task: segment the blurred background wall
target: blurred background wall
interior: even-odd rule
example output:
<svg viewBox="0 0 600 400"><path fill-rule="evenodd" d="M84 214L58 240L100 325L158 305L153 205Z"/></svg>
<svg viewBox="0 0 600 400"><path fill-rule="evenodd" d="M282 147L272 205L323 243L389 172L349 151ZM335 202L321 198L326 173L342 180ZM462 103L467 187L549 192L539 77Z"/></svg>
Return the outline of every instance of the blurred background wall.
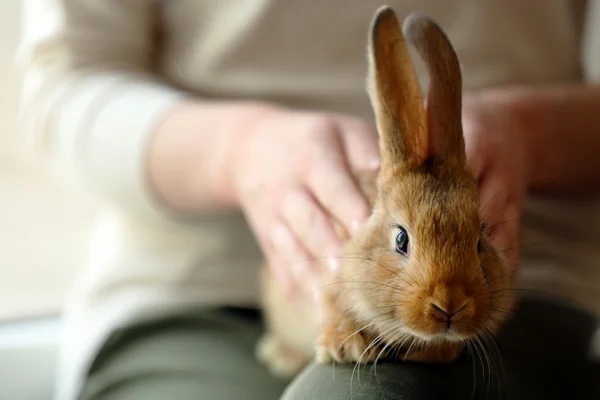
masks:
<svg viewBox="0 0 600 400"><path fill-rule="evenodd" d="M0 137L0 321L59 312L72 281L84 261L90 225L93 215L91 206L53 181L41 168L39 162L28 148L26 142L18 130L16 118L18 91L18 71L15 66L14 53L18 41L20 26L20 0L0 0Z"/></svg>

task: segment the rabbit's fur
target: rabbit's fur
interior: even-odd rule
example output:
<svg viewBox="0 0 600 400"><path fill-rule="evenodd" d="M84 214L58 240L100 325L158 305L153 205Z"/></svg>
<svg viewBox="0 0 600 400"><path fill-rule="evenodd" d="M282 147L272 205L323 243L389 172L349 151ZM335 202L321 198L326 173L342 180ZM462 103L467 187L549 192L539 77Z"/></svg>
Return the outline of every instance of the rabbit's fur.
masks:
<svg viewBox="0 0 600 400"><path fill-rule="evenodd" d="M337 233L347 243L338 275L333 282L322 282L319 311L308 301L302 305L292 305L285 299L268 267L264 266L261 275L264 311L269 329L258 346L258 356L278 375L292 376L314 357L320 362L371 362L389 358L436 363L451 362L459 355L466 341L475 337L493 334L504 321L516 302L513 294L514 274L501 254L492 245L485 234L480 208L477 185L467 165L461 120L462 81L459 63L453 47L438 25L427 17L417 13L410 15L401 27L393 10L386 6L377 10L370 28L368 90L376 119L382 162L381 170L372 176L357 176L357 180L372 205L372 215L352 238L334 221ZM405 41L413 45L428 66L429 84L426 108ZM409 240L406 255L395 251L398 232L402 228L407 232ZM451 323L443 313L452 314Z"/></svg>

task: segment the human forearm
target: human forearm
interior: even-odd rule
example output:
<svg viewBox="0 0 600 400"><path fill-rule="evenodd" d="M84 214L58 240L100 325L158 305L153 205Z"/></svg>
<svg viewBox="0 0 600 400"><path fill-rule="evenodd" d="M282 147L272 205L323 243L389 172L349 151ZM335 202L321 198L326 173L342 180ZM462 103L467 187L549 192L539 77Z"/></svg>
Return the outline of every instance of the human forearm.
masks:
<svg viewBox="0 0 600 400"><path fill-rule="evenodd" d="M515 129L519 129L525 148L527 170L526 175L527 188L530 193L545 193L562 196L577 196L594 195L600 192L600 163L596 162L600 152L600 87L581 84L564 85L541 88L514 88L495 90L476 95L472 100L481 101L482 98L506 118L515 118Z"/></svg>
<svg viewBox="0 0 600 400"><path fill-rule="evenodd" d="M257 120L274 111L274 107L259 103L245 102L209 102L191 101L182 104L171 111L157 127L149 143L147 158L147 178L151 188L159 200L166 206L176 212L188 212L201 213L221 210L238 206L228 175L231 161L230 157L241 135Z"/></svg>

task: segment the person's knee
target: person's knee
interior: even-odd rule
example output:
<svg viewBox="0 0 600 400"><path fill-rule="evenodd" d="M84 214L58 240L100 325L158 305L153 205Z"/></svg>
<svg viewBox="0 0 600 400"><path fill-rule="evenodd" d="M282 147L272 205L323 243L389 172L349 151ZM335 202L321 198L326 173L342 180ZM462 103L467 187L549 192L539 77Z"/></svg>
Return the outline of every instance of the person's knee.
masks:
<svg viewBox="0 0 600 400"><path fill-rule="evenodd" d="M432 366L404 363L378 365L376 369L371 365L361 365L360 367L352 365L322 365L312 364L293 380L284 393L281 400L344 400L352 398L354 400L395 400L399 398L410 400L427 400L436 399L455 400L493 398L489 392L479 395L479 386L473 380L473 373L470 365L458 364L451 366Z"/></svg>

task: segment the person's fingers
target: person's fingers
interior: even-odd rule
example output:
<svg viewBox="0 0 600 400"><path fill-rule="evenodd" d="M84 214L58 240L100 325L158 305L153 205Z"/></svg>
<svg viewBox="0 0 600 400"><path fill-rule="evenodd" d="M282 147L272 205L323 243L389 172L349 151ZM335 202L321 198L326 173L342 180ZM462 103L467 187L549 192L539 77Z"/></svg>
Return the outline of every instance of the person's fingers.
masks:
<svg viewBox="0 0 600 400"><path fill-rule="evenodd" d="M487 152L487 148L482 140L485 140L485 135L477 134L478 124L473 118L465 118L463 121L463 127L465 146L466 158L467 164L473 173L475 179L479 182L483 177L486 167L486 162L489 158Z"/></svg>
<svg viewBox="0 0 600 400"><path fill-rule="evenodd" d="M322 206L329 213L346 228L348 232L353 233L368 216L370 212L367 201L359 189L356 182L350 172L343 151L344 151L340 135L328 135L331 141L328 145L317 148L313 153L313 157L308 168L305 183Z"/></svg>
<svg viewBox="0 0 600 400"><path fill-rule="evenodd" d="M349 166L351 171L375 171L379 169L381 165L381 159L377 134L374 127L359 119L351 118L345 118L340 120L340 128L342 135L342 141Z"/></svg>
<svg viewBox="0 0 600 400"><path fill-rule="evenodd" d="M325 212L312 196L306 189L300 186L296 186L288 191L282 205L281 213L281 217L290 228L298 240L302 243L304 248L318 261L326 262L332 272L336 271L339 264L339 258L342 253L342 244L340 240L337 236L330 221Z"/></svg>
<svg viewBox="0 0 600 400"><path fill-rule="evenodd" d="M489 171L484 177L480 191L481 209L487 234L498 251L504 254L513 266L518 262L519 255L518 242L520 219L520 197L515 193L519 188L513 188L508 183L508 178L503 172L499 171Z"/></svg>
<svg viewBox="0 0 600 400"><path fill-rule="evenodd" d="M283 292L290 298L294 297L299 291L295 278L288 266L286 250L282 251L282 248L289 248L290 234L284 224L276 220L273 215L264 212L260 212L260 207L255 206L244 209L246 216L257 240L264 254L265 260L268 266L281 287Z"/></svg>
<svg viewBox="0 0 600 400"><path fill-rule="evenodd" d="M280 258L276 252L271 252L265 254L268 264L268 266L271 270L275 278L279 284L287 298L294 298L300 290L297 286L297 284L294 280L294 278L289 270L285 266L285 262Z"/></svg>
<svg viewBox="0 0 600 400"><path fill-rule="evenodd" d="M484 176L479 190L480 202L480 213L485 226L485 231L493 240L496 232L505 223L504 218L504 211L507 203L508 195L507 190L500 176L489 173Z"/></svg>
<svg viewBox="0 0 600 400"><path fill-rule="evenodd" d="M520 257L519 240L520 214L520 209L519 204L509 203L505 209L503 216L506 222L503 224L502 228L497 231L495 243L499 252L503 253L513 268L517 266Z"/></svg>
<svg viewBox="0 0 600 400"><path fill-rule="evenodd" d="M306 251L290 229L283 221L279 221L274 224L272 232L272 241L274 248L272 256L275 262L273 268L278 269L279 276L288 275L282 279L289 279L293 282L286 282L295 292L302 290L308 290L312 291L317 285L317 278L310 255Z"/></svg>

